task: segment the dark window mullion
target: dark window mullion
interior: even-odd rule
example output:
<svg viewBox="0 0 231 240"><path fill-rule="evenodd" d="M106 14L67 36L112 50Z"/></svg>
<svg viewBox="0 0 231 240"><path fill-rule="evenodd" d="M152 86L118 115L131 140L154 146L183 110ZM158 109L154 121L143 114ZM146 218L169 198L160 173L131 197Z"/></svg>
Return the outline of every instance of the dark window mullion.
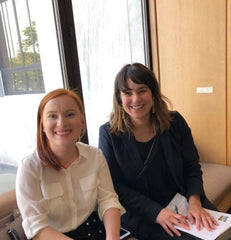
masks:
<svg viewBox="0 0 231 240"><path fill-rule="evenodd" d="M61 35L63 36L58 36L58 40L62 42L58 45L64 48L59 50L64 52L65 61L63 63L65 64L64 68L66 72L67 76L68 86L69 88L74 90L78 93L82 100L83 104L84 104L82 89L80 70L79 62L78 58L77 43L75 35L75 31L73 15L72 2L71 0L53 0L53 4L55 12L56 24L60 23L60 27L56 26L58 34L61 28ZM81 141L87 143L88 143L87 131L85 135ZM58 8L55 7L58 6Z"/></svg>
<svg viewBox="0 0 231 240"><path fill-rule="evenodd" d="M16 0L12 0L13 9L14 13L16 26L18 39L19 44L19 48L22 61L22 65L25 66L25 60L23 52L21 37L19 25L18 20L17 11L15 1ZM24 75L24 79L26 83L26 88L28 91L29 87L28 76L26 72L24 72L23 75Z"/></svg>
<svg viewBox="0 0 231 240"><path fill-rule="evenodd" d="M143 31L144 41L145 61L145 65L150 68L151 68L152 64L151 47L150 30L149 12L149 5L148 0L141 0L142 15Z"/></svg>

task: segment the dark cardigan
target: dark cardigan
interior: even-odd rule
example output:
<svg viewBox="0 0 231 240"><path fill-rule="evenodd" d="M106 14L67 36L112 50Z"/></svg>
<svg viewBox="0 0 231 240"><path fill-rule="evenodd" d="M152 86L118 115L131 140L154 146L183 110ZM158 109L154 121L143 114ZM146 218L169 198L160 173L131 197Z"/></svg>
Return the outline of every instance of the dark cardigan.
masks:
<svg viewBox="0 0 231 240"><path fill-rule="evenodd" d="M143 161L141 158L136 145L136 141L133 135L125 134L117 136L115 134L111 134L109 128L109 123L106 123L100 127L99 148L102 149L108 163L111 173L115 189L119 196L120 202L126 208L126 213L122 217L122 225L134 233L139 230L139 232L147 232L149 228L148 226L155 224L155 220L160 211L162 210L163 206L149 198L149 192L147 178L143 177L138 179L138 175L143 168ZM193 141L191 131L183 117L179 113L174 111L171 114L173 120L169 130L165 131L158 137L162 152L174 180L180 193L188 198L193 194L197 194L201 195L202 202L206 199L203 187L202 174L201 168L199 162L199 158L198 153Z"/></svg>

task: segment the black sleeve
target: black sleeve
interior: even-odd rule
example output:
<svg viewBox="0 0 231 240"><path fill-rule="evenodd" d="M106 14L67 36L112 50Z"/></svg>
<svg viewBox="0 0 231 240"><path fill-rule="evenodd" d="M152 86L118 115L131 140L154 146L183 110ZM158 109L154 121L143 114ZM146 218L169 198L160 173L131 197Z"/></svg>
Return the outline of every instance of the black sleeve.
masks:
<svg viewBox="0 0 231 240"><path fill-rule="evenodd" d="M204 194L202 175L201 167L199 163L199 155L192 136L191 130L188 125L184 118L177 112L175 112L174 115L171 130L176 142L178 143L180 151L181 151L181 155L183 162L183 175L185 184L186 192L186 196L188 199L191 195L195 194L200 194L203 198Z"/></svg>
<svg viewBox="0 0 231 240"><path fill-rule="evenodd" d="M129 210L150 222L154 223L157 216L163 207L136 190L134 186L131 185L124 176L120 168L122 167L123 163L127 159L121 159L119 156L118 149L116 149L112 139L112 135L106 125L100 126L99 147L103 152L108 163L109 167L112 177L115 189L119 197L120 202L124 206L126 210L130 209Z"/></svg>

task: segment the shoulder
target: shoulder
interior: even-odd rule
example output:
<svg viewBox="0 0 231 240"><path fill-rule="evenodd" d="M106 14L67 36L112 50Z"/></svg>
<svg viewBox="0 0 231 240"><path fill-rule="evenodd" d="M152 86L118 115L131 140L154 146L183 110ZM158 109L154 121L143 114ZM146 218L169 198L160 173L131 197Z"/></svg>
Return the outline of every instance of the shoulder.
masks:
<svg viewBox="0 0 231 240"><path fill-rule="evenodd" d="M106 165L106 160L103 153L101 149L97 148L81 142L77 142L76 144L78 148L79 152L79 158L80 164L79 166L85 174L87 174L98 171L104 166Z"/></svg>
<svg viewBox="0 0 231 240"><path fill-rule="evenodd" d="M37 151L35 150L34 152L30 154L23 158L21 162L20 161L20 165L27 167L34 167L32 166L36 167L40 166L42 164L39 158Z"/></svg>
<svg viewBox="0 0 231 240"><path fill-rule="evenodd" d="M102 153L101 149L89 145L81 142L77 142L76 145L79 151L80 156L81 156L88 159L93 158L101 157L102 155Z"/></svg>
<svg viewBox="0 0 231 240"><path fill-rule="evenodd" d="M119 144L119 145L125 142L130 141L134 139L134 137L132 133L129 134L128 132L120 133L121 134L112 133L110 128L110 124L111 123L107 122L106 123L100 126L99 133L99 144L101 149L102 144L108 144L108 142L112 142L115 145Z"/></svg>
<svg viewBox="0 0 231 240"><path fill-rule="evenodd" d="M19 162L19 165L18 172L24 173L22 172L27 172L31 174L36 176L40 174L38 173L42 170L43 166L42 162L41 162L37 152L36 149L34 152L28 155Z"/></svg>
<svg viewBox="0 0 231 240"><path fill-rule="evenodd" d="M186 121L184 117L177 111L172 111L170 112L171 120L171 127L185 127L183 126L187 127L188 126Z"/></svg>
<svg viewBox="0 0 231 240"><path fill-rule="evenodd" d="M171 119L171 123L169 131L170 135L175 139L182 139L180 138L185 137L191 135L191 130L186 121L184 117L177 111L171 111L170 113Z"/></svg>
<svg viewBox="0 0 231 240"><path fill-rule="evenodd" d="M102 125L101 125L99 129L100 129L100 133L103 131L110 132L110 124L111 123L107 122L105 123Z"/></svg>
<svg viewBox="0 0 231 240"><path fill-rule="evenodd" d="M177 111L170 111L170 114L172 121L175 121L184 119L182 115Z"/></svg>
<svg viewBox="0 0 231 240"><path fill-rule="evenodd" d="M99 131L99 142L100 144L105 141L107 141L105 142L111 141L111 140L115 134L111 133L110 128L110 124L111 123L108 122L104 123L104 124L100 126Z"/></svg>

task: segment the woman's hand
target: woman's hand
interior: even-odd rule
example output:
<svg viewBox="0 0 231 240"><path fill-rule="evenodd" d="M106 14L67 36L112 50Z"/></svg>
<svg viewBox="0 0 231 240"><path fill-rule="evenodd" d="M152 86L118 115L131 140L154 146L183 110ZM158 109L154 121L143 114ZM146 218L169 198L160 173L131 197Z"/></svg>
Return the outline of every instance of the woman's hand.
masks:
<svg viewBox="0 0 231 240"><path fill-rule="evenodd" d="M163 208L158 215L156 219L156 222L160 224L169 235L173 237L174 236L173 232L174 233L178 236L181 236L181 233L176 229L174 225L176 225L182 228L189 230L189 225L187 221L186 222L186 217L180 214L178 214L168 209L164 208Z"/></svg>
<svg viewBox="0 0 231 240"><path fill-rule="evenodd" d="M197 231L198 230L200 230L204 227L203 226L209 231L216 228L214 227L219 224L217 222L206 210L204 210L201 204L200 197L199 195L192 195L189 199L189 209L187 215L187 217L190 223L192 224L196 224Z"/></svg>

